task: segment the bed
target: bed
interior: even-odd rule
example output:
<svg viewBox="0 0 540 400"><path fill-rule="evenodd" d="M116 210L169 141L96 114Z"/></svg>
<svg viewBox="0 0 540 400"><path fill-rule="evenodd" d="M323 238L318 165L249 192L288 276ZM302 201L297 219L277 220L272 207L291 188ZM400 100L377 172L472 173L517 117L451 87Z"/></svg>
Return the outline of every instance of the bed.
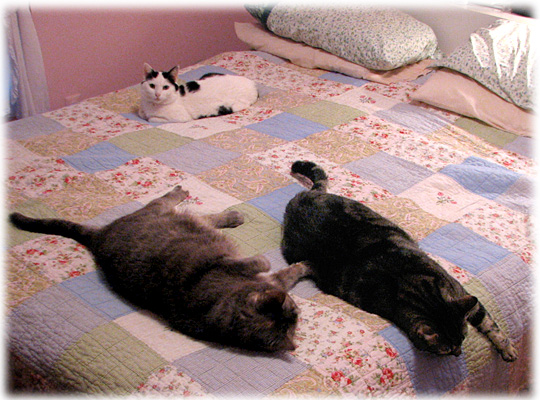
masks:
<svg viewBox="0 0 540 400"><path fill-rule="evenodd" d="M226 230L246 256L264 253L275 271L286 266L279 249L284 208L289 199L304 188L288 174L294 160L310 160L322 165L330 176L330 192L354 198L401 225L435 259L484 304L519 351L519 360L506 364L482 335L470 328L460 356L440 357L416 350L400 330L387 321L319 291L311 281L301 281L291 292L301 312L296 334L297 350L279 354L262 354L195 340L168 328L163 322L123 301L107 288L85 248L68 238L27 233L6 226L7 347L10 387L18 392L232 396L428 395L478 393L518 393L530 388L532 304L532 263L534 248L531 232L532 183L535 167L532 157L532 134L513 127L512 132L468 116L423 102L414 97L440 70L421 65L412 76L393 78L393 72L371 72L370 80L305 64L258 49L223 53L181 70L180 79L189 81L211 72L244 75L258 82L259 100L243 112L184 123L152 124L137 117L138 84L65 107L7 124L6 200L8 210L38 217L59 217L99 227L140 207L179 184L192 194L179 208L198 213L238 210L245 216L246 224ZM268 33L261 26L246 27Z"/></svg>

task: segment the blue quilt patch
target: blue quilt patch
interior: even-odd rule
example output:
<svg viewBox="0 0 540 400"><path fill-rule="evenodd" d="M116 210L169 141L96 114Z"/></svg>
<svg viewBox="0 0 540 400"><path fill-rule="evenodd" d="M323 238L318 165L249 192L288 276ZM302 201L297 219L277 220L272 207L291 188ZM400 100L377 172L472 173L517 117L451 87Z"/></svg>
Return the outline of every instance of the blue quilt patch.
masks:
<svg viewBox="0 0 540 400"><path fill-rule="evenodd" d="M339 73L333 72L329 72L319 76L320 79L324 79L337 82L351 85L359 87L364 85L370 81L367 80L356 78Z"/></svg>
<svg viewBox="0 0 540 400"><path fill-rule="evenodd" d="M109 142L101 142L87 149L75 154L62 157L69 165L78 170L83 172L92 173L113 169L135 158L135 156L123 150Z"/></svg>
<svg viewBox="0 0 540 400"><path fill-rule="evenodd" d="M110 290L97 271L95 271L64 281L59 285L71 292L85 303L101 311L106 316L112 320L131 313L137 311L136 309Z"/></svg>
<svg viewBox="0 0 540 400"><path fill-rule="evenodd" d="M268 394L276 390L291 379L309 368L304 364L292 356L285 354L279 356L250 352L240 352L236 350L225 348L209 347L185 356L173 362L175 367L191 376L196 376L199 383L210 393L217 395L229 395L234 394L235 397L249 395L263 395Z"/></svg>
<svg viewBox="0 0 540 400"><path fill-rule="evenodd" d="M477 157L468 157L462 164L445 166L440 172L454 179L469 191L492 200L503 193L519 179L520 175L502 166Z"/></svg>
<svg viewBox="0 0 540 400"><path fill-rule="evenodd" d="M245 127L253 130L279 138L290 141L298 140L306 137L312 134L328 130L326 126L289 113L284 112L269 118L261 122L249 125Z"/></svg>
<svg viewBox="0 0 540 400"><path fill-rule="evenodd" d="M232 72L224 68L216 66L205 65L193 70L187 72L178 76L178 79L188 81L198 80L204 75L210 73L215 73L233 75L237 75Z"/></svg>
<svg viewBox="0 0 540 400"><path fill-rule="evenodd" d="M14 140L26 140L30 138L53 133L66 129L63 125L49 118L39 115L34 116L10 122L7 126L7 138Z"/></svg>
<svg viewBox="0 0 540 400"><path fill-rule="evenodd" d="M434 174L433 172L419 165L388 154L383 151L381 151L373 155L344 165L348 169L365 179L377 184L382 187L397 195Z"/></svg>
<svg viewBox="0 0 540 400"><path fill-rule="evenodd" d="M442 257L460 267L476 275L480 273L506 257L510 252L463 226L455 223L443 226L423 239L419 243L420 247L425 251Z"/></svg>
<svg viewBox="0 0 540 400"><path fill-rule="evenodd" d="M263 196L253 199L247 202L260 209L275 219L280 223L282 223L286 206L289 201L298 193L306 189L295 183L288 186L281 188Z"/></svg>
<svg viewBox="0 0 540 400"><path fill-rule="evenodd" d="M440 129L449 124L449 122L435 114L407 103L400 103L387 110L380 110L374 113L376 116L398 125L403 126L418 133L427 134Z"/></svg>
<svg viewBox="0 0 540 400"><path fill-rule="evenodd" d="M466 378L468 374L465 358L463 354L458 357L452 356L441 356L421 351L415 348L406 335L395 326L390 326L379 333L398 350L400 355L403 359L410 373L414 387L418 394L430 395L449 391Z"/></svg>

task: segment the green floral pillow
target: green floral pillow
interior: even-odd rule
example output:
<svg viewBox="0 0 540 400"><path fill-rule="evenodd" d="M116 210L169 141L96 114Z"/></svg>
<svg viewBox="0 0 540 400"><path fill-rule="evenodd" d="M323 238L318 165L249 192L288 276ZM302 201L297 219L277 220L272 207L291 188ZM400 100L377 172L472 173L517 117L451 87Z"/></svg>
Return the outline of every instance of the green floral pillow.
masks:
<svg viewBox="0 0 540 400"><path fill-rule="evenodd" d="M531 44L531 39L536 32L537 26L500 19L488 28L481 28L471 35L467 43L456 49L453 53L432 65L432 67L446 67L471 77L504 99L528 110L533 109L533 93L535 85L534 71L537 63L537 57L535 49Z"/></svg>
<svg viewBox="0 0 540 400"><path fill-rule="evenodd" d="M326 51L367 68L378 70L390 70L434 56L437 50L437 38L429 26L398 10L385 8L370 8L354 6L324 7L278 4L272 7L267 6L257 10L247 8L251 13L265 24L267 28L277 35L295 40Z"/></svg>

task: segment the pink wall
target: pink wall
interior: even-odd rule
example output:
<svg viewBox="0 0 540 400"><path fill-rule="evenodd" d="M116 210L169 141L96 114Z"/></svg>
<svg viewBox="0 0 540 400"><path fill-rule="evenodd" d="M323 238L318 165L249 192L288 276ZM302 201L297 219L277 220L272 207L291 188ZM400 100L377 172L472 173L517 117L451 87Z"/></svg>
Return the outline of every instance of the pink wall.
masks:
<svg viewBox="0 0 540 400"><path fill-rule="evenodd" d="M149 9L100 9L52 8L32 7L32 13L43 55L50 98L51 109L62 107L72 102L126 87L140 82L142 78L142 63L147 62L157 69L169 69L178 63L182 68L224 51L247 50L247 46L238 40L234 32L234 22L254 22L253 18L240 6L233 8L211 8L203 9L177 8L153 10Z"/></svg>

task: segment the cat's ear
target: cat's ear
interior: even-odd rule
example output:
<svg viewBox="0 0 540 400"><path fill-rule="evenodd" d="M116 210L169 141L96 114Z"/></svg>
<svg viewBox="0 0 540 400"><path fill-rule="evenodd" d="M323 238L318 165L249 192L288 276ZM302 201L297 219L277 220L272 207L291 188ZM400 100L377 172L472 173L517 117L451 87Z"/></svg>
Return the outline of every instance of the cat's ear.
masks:
<svg viewBox="0 0 540 400"><path fill-rule="evenodd" d="M144 63L143 66L144 75L145 77L151 73L153 72L153 68L147 63Z"/></svg>
<svg viewBox="0 0 540 400"><path fill-rule="evenodd" d="M178 77L179 72L179 68L177 65L170 70L169 69L168 73L173 79L176 83L176 81Z"/></svg>
<svg viewBox="0 0 540 400"><path fill-rule="evenodd" d="M478 303L478 299L474 296L470 295L466 295L462 297L457 299L451 300L450 302L455 308L457 310L465 316L467 316L474 308Z"/></svg>
<svg viewBox="0 0 540 400"><path fill-rule="evenodd" d="M281 291L277 289L270 289L263 292L254 292L250 294L250 299L257 311L264 314L276 317L283 314L283 310L285 305L286 305L287 295L284 291Z"/></svg>

